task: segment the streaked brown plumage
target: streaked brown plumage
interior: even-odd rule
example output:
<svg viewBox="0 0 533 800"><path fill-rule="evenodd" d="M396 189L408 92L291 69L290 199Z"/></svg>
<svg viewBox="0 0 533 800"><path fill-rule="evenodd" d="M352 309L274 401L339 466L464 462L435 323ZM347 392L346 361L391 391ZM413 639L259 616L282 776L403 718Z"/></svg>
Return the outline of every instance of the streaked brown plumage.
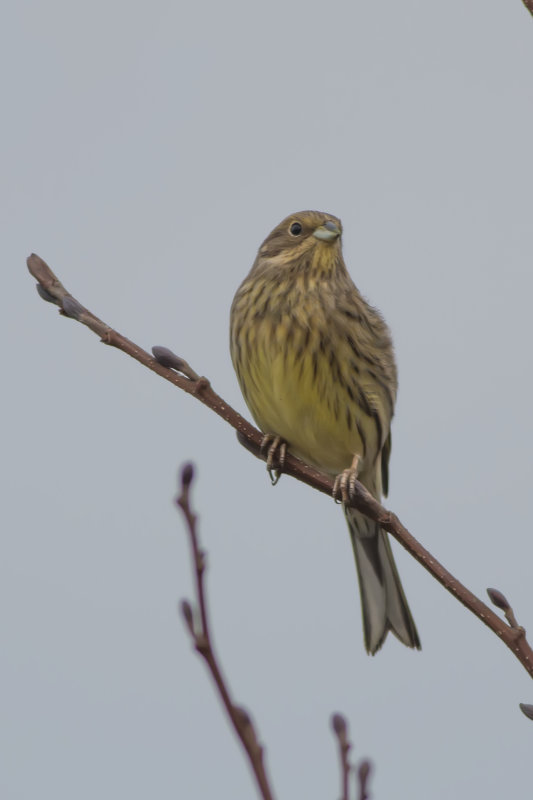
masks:
<svg viewBox="0 0 533 800"><path fill-rule="evenodd" d="M314 211L303 211L285 218L262 243L251 271L236 293L231 310L231 353L243 395L261 431L281 437L295 455L334 476L350 468L356 458L358 478L378 500L387 491L390 430L397 390L397 375L390 333L381 315L362 298L346 270L340 245L341 223L335 216ZM389 629L407 646L420 647L417 631L405 598L386 533L360 513L345 509L358 569L366 649L374 654L381 646Z"/></svg>

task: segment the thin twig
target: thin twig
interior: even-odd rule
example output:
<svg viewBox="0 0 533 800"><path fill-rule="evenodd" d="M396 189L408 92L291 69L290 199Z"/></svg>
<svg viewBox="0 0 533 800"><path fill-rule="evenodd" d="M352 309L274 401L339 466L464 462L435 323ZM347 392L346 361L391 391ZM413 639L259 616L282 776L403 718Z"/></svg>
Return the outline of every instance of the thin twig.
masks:
<svg viewBox="0 0 533 800"><path fill-rule="evenodd" d="M341 773L341 800L349 800L349 780L351 769L349 761L349 753L352 746L349 740L348 735L347 723L345 717L339 713L334 713L331 719L331 725L337 740Z"/></svg>
<svg viewBox="0 0 533 800"><path fill-rule="evenodd" d="M265 800L273 800L273 795L264 765L264 749L259 742L254 725L247 711L234 703L215 654L210 629L204 580L206 559L204 551L200 548L197 530L197 516L192 510L190 502L190 490L194 475L193 465L189 464L182 469L181 484L181 495L175 500L183 513L189 535L193 559L193 564L196 581L196 601L200 612L199 619L195 625L193 609L188 601L182 601L181 608L186 626L190 633L196 649L206 662L228 715L248 757L261 797Z"/></svg>
<svg viewBox="0 0 533 800"><path fill-rule="evenodd" d="M363 760L360 764L358 770L359 795L358 800L369 800L368 783L372 768L371 762L368 760Z"/></svg>
<svg viewBox="0 0 533 800"><path fill-rule="evenodd" d="M37 279L39 293L43 299L58 304L62 314L75 319L88 327L101 337L102 341L121 350L184 391L194 396L220 416L236 430L240 442L257 457L266 460L267 454L261 446L264 435L226 403L212 388L206 378L200 378L184 360L176 356L166 348L154 348L158 360L100 320L69 294L45 262L38 255L31 255L27 261L29 271ZM474 614L507 645L529 674L533 677L533 652L526 639L524 629L507 624L442 566L409 532L394 514L377 502L360 482L356 482L353 494L348 504L366 515L395 537L404 548L448 591ZM283 467L283 472L330 496L333 489L333 478L307 465L288 452ZM175 366L164 366L169 363Z"/></svg>

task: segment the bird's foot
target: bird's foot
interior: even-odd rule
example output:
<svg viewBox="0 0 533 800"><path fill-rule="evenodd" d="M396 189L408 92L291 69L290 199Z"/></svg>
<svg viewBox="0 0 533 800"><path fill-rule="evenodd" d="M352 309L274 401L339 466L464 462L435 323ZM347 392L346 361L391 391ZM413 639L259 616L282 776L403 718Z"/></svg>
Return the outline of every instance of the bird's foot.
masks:
<svg viewBox="0 0 533 800"><path fill-rule="evenodd" d="M277 484L283 471L285 464L287 449L287 444L281 437L273 434L265 434L261 442L261 452L267 452L266 468L273 486Z"/></svg>
<svg viewBox="0 0 533 800"><path fill-rule="evenodd" d="M335 477L332 494L333 498L336 503L347 503L353 496L355 492L355 484L357 480L359 472L359 468L360 456L355 455L350 468L344 470Z"/></svg>

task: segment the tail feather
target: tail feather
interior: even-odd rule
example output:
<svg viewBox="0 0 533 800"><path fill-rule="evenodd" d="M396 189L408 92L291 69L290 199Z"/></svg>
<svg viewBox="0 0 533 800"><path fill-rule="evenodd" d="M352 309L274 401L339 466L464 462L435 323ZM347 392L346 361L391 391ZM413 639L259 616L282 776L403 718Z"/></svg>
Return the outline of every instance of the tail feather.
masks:
<svg viewBox="0 0 533 800"><path fill-rule="evenodd" d="M420 649L420 642L416 627L408 605L394 560L388 536L378 525L358 512L348 508L345 512L351 536L359 580L365 644L366 650L373 655L380 649L390 629L404 645L410 647Z"/></svg>

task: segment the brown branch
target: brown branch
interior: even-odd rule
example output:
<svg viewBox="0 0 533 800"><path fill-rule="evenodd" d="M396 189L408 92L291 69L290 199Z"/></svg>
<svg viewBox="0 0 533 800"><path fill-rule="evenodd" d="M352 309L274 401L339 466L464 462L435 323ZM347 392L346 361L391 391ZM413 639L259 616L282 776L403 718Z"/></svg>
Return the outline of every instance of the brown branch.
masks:
<svg viewBox="0 0 533 800"><path fill-rule="evenodd" d="M207 379L199 377L189 365L166 348L154 348L155 358L103 322L80 304L62 285L44 261L36 255L31 255L27 261L29 271L38 280L38 291L42 298L61 307L61 313L86 325L98 335L104 343L118 348L181 389L194 396L220 416L236 430L240 442L256 456L266 461L266 456L261 447L263 435L225 402L211 387ZM393 513L386 509L374 499L361 483L357 482L349 504L380 524L387 531L448 591L474 614L507 645L529 674L533 677L533 651L527 642L524 629L516 625L507 624L442 566L410 533ZM283 472L330 496L333 489L332 478L307 465L288 452L283 467Z"/></svg>
<svg viewBox="0 0 533 800"><path fill-rule="evenodd" d="M182 601L181 608L182 614L196 649L205 661L214 681L227 713L247 755L261 795L264 800L274 800L264 765L264 750L259 742L254 725L247 711L234 703L215 654L210 629L205 592L204 578L205 574L205 552L200 548L197 530L197 517L190 506L190 488L194 474L192 465L188 464L182 469L181 493L176 502L183 512L189 536L193 558L193 564L196 581L196 601L200 612L199 618L195 623L195 616L192 608L188 601Z"/></svg>
<svg viewBox="0 0 533 800"><path fill-rule="evenodd" d="M533 0L523 0L523 3L527 10L533 15Z"/></svg>

